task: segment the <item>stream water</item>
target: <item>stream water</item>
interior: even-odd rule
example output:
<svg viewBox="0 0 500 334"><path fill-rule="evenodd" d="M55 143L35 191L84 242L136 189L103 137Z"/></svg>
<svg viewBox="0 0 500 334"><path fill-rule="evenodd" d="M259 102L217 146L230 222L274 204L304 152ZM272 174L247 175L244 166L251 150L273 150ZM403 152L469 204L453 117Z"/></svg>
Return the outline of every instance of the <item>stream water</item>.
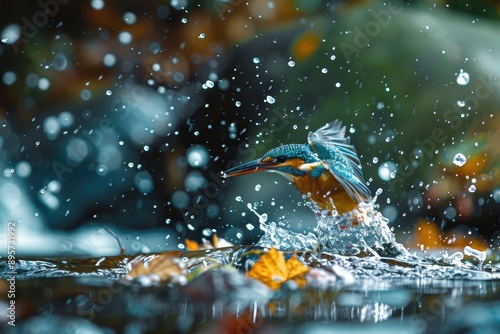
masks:
<svg viewBox="0 0 500 334"><path fill-rule="evenodd" d="M15 271L17 318L16 328L3 323L5 332L39 333L41 329L61 328L60 332L108 333L115 332L138 333L160 332L191 333L265 333L272 332L295 333L322 333L329 330L344 331L355 330L369 333L383 331L393 333L468 333L479 326L492 334L500 323L500 274L497 254L481 252L469 247L451 254L439 251L425 257L411 253L396 241L384 217L377 211L375 201L363 204L354 211L341 216L319 210L312 201L308 203L319 221L315 233L301 234L282 229L251 208L258 215L264 235L255 246L240 246L174 253L183 263L188 274L203 272L187 284L156 284L150 280L123 280L133 263L150 261L159 254L90 258L42 259L18 259L13 271L6 261L0 261L0 278L9 279ZM258 281L247 279L244 273L258 260L262 250L271 247L279 248L289 257L296 252L301 261L311 267L306 288L300 289L293 282L287 283L278 291L271 290ZM8 306L7 293L1 293L0 302L3 310Z"/></svg>

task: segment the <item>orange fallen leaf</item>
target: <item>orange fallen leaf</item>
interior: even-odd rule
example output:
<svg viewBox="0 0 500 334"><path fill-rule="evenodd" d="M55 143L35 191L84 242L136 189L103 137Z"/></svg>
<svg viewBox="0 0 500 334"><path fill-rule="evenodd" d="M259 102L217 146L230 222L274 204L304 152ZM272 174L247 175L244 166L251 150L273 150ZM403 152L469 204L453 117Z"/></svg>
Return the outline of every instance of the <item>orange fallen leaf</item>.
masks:
<svg viewBox="0 0 500 334"><path fill-rule="evenodd" d="M199 250L200 248L199 244L196 241L185 238L186 249L187 248L189 250Z"/></svg>
<svg viewBox="0 0 500 334"><path fill-rule="evenodd" d="M296 282L300 288L306 284L305 274L311 269L298 260L295 253L288 261L285 261L283 253L272 248L268 253L263 255L252 267L247 274L250 277L259 280L273 289L279 289L284 282L291 280Z"/></svg>
<svg viewBox="0 0 500 334"><path fill-rule="evenodd" d="M189 250L195 250L210 249L222 247L227 247L234 246L233 244L221 238L218 238L216 234L213 234L212 239L212 243L208 240L202 237L202 241L201 246L198 242L186 238L185 240L186 248Z"/></svg>

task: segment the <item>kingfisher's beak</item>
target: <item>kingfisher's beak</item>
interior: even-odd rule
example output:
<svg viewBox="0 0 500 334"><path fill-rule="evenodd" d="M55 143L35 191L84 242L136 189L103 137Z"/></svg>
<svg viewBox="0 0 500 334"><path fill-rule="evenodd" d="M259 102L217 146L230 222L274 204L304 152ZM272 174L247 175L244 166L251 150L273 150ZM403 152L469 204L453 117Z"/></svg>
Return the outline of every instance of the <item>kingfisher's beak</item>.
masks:
<svg viewBox="0 0 500 334"><path fill-rule="evenodd" d="M248 174L267 170L271 170L275 169L281 164L274 162L263 162L260 158L252 161L236 166L225 171L224 174L225 177L230 177Z"/></svg>

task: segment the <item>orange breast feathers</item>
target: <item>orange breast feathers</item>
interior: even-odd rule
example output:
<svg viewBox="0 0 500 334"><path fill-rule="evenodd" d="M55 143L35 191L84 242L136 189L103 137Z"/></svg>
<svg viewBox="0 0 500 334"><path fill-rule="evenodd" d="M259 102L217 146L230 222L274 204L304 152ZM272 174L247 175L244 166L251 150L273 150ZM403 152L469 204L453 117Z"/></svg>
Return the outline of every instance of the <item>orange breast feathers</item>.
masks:
<svg viewBox="0 0 500 334"><path fill-rule="evenodd" d="M293 176L291 180L292 184L297 188L300 193L305 194L310 193L313 200L324 210L332 210L331 200L332 200L338 213L341 214L352 210L359 204L354 200L353 200L333 175L326 169L318 178L312 178L311 173L307 173L303 176ZM303 170L309 167L305 164L301 169Z"/></svg>

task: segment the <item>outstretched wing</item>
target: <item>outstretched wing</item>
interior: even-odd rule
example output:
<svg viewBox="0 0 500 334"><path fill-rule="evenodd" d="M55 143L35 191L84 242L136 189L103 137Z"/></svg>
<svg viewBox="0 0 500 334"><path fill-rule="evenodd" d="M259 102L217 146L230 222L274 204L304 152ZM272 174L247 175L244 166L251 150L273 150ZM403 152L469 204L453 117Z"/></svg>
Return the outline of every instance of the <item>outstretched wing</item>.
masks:
<svg viewBox="0 0 500 334"><path fill-rule="evenodd" d="M371 194L366 184L363 176L359 158L354 147L350 143L349 137L345 137L346 128L342 126L341 120L334 120L314 132L309 132L308 139L309 144L324 163L327 168L355 201L359 202L371 200Z"/></svg>

